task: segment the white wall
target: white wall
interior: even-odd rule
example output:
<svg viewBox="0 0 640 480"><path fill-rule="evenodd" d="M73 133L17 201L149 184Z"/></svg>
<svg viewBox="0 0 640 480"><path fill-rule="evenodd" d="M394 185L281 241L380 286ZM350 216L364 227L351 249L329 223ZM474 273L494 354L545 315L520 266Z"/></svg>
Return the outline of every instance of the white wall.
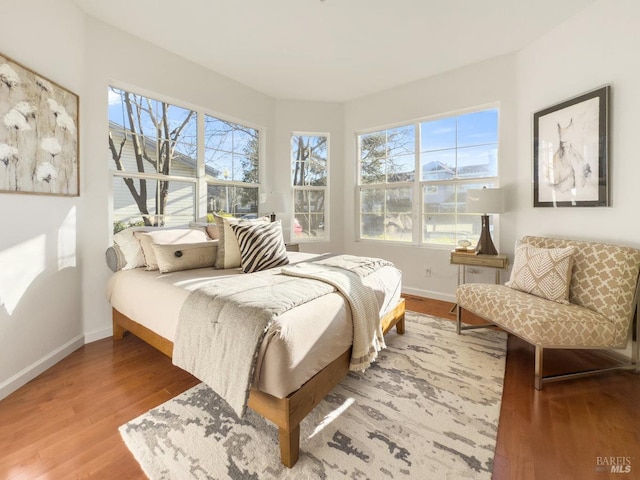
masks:
<svg viewBox="0 0 640 480"><path fill-rule="evenodd" d="M81 303L81 275L78 248L80 244L78 211L86 192L84 181L81 175L81 197L61 197L20 194L0 194L0 336L0 398L5 396L84 343ZM20 2L4 2L2 9L3 22L0 31L0 52L36 72L81 96L83 92L84 18L76 7L63 0L24 0ZM83 156L83 144L81 140L81 165Z"/></svg>
<svg viewBox="0 0 640 480"><path fill-rule="evenodd" d="M499 170L501 186L506 189L507 212L499 216L499 235L494 240L499 251L512 255L515 240L525 234L557 236L640 246L640 224L637 220L637 207L640 203L640 164L637 143L640 121L637 113L640 109L640 60L638 56L640 15L640 4L634 0L600 0L520 52L480 63L347 103L345 107L345 159L355 158L354 132L496 101L500 103L501 118ZM610 131L610 184L612 191L612 206L608 208L533 208L532 147L532 117L535 112L606 84L612 85ZM385 257L395 262L403 270L403 288L404 292L453 301L458 271L449 264L449 249L421 248L408 246L380 245L355 241L354 220L350 222L347 214L345 221L345 247L349 252ZM350 212L354 209L355 168L347 161L345 171L345 211ZM467 281L492 281L492 271L469 276ZM424 278L424 267L432 267L431 278Z"/></svg>
<svg viewBox="0 0 640 480"><path fill-rule="evenodd" d="M107 91L110 84L176 101L181 104L202 107L215 114L265 127L268 132L273 130L274 101L269 97L247 87L98 21L87 18L85 75L86 79L86 95L82 112L85 131L85 161L84 178L85 192L81 217L83 226L80 231L84 261L82 273L83 283L87 287L83 294L83 308L84 330L89 341L111 335L111 311L105 297L105 286L110 273L104 259L104 252L111 242L112 220L108 215L112 199L110 170L111 162L107 148L108 117L107 112Z"/></svg>
<svg viewBox="0 0 640 480"><path fill-rule="evenodd" d="M515 234L519 236L525 234L553 235L626 244L636 247L640 246L640 225L637 208L640 203L640 156L638 145L640 126L640 53L640 3L635 0L601 0L519 53L517 57L517 104L518 108L517 153L517 171L513 180L517 194L513 199L517 210ZM612 203L610 208L532 208L532 117L535 112L606 84L611 84L610 153L610 181Z"/></svg>
<svg viewBox="0 0 640 480"><path fill-rule="evenodd" d="M448 264L451 247L433 247L429 248L406 245L402 246L385 243L357 242L355 203L356 168L354 164L356 153L356 143L355 132L484 105L498 103L500 109L499 172L501 179L501 186L507 189L507 199L514 193L512 183L515 176L517 159L515 153L516 118L515 95L516 64L514 56L503 56L426 79L350 102L345 105L345 136L344 201L345 219L345 248L350 253L382 257L394 262L403 272L403 292L444 300L453 300L457 278L457 268ZM499 250L506 250L514 241L513 226L508 219L514 214L508 213L500 221L500 237L493 240ZM492 278L492 273L482 272L481 274L468 276L468 281ZM425 267L431 268L431 277L424 277Z"/></svg>
<svg viewBox="0 0 640 480"><path fill-rule="evenodd" d="M345 161L351 162L350 158L344 156L344 112L342 104L321 102L277 101L275 112L274 153L271 157L267 170L268 182L274 186L274 191L291 193L291 136L293 132L329 134L329 197L327 207L330 242L304 241L300 243L300 250L306 252L322 253L329 252L339 252L343 250L343 238L344 210L342 206L342 193L344 189L344 178L343 173ZM286 240L290 232L290 220L288 217L284 223ZM291 203L288 214L292 212L293 205Z"/></svg>

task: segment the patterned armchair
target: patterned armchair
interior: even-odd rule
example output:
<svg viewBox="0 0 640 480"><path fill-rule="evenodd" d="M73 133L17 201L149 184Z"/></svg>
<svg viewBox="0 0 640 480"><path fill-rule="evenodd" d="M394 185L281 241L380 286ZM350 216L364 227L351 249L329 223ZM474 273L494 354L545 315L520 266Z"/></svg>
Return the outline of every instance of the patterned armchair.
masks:
<svg viewBox="0 0 640 480"><path fill-rule="evenodd" d="M640 372L638 339L640 335L640 326L638 320L638 279L640 268L640 250L628 247L581 241L528 236L522 238L516 247L516 255L510 281L504 285L470 284L460 285L457 290L457 311L458 333L465 329L482 327L461 324L463 309L471 312L491 322L487 326L496 325L530 343L535 346L535 388L541 390L543 381L560 380L617 369L634 369ZM626 349L630 335L632 340L631 361L612 368L544 377L542 373L544 349Z"/></svg>

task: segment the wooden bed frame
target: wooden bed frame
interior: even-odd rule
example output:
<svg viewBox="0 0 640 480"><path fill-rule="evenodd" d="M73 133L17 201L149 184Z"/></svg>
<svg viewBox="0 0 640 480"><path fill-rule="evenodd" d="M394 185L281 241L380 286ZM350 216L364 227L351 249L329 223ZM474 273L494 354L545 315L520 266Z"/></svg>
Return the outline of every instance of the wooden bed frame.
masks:
<svg viewBox="0 0 640 480"><path fill-rule="evenodd" d="M250 408L278 426L279 430L279 439L281 462L290 469L298 461L299 454L300 422L346 375L349 371L350 355L351 349L348 349L298 389L285 398L279 398L253 388L250 391L248 402ZM113 308L113 340L121 340L127 331L135 335L171 358L173 351L173 343L124 315ZM398 334L404 334L405 328L405 301L402 297L397 305L381 319L382 327L385 334L395 326Z"/></svg>

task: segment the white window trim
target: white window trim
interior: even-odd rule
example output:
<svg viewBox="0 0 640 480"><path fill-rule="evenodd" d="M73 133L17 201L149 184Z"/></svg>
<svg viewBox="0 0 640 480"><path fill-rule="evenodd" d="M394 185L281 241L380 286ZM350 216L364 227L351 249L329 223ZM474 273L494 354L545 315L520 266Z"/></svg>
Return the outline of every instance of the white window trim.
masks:
<svg viewBox="0 0 640 480"><path fill-rule="evenodd" d="M331 137L329 132L312 132L292 131L289 137L289 154L291 157L291 139L295 136L309 136L326 137L327 141L327 153L326 182L326 186L295 186L292 184L291 171L291 158L289 158L289 183L291 190L290 198L292 202L292 209L290 217L290 226L291 224L290 239L291 243L308 243L329 242L331 234L330 223L330 182L331 174ZM294 233L294 223L295 213L294 209L295 205L295 190L313 190L325 192L324 209L324 229L325 235L321 237L296 237Z"/></svg>
<svg viewBox="0 0 640 480"><path fill-rule="evenodd" d="M356 172L355 205L354 235L357 242L395 246L413 246L429 248L440 250L451 250L452 245L422 242L422 221L424 214L421 193L425 185L477 183L492 183L497 189L500 185L501 145L500 102L492 102L476 106L428 116L415 118L409 121L392 123L381 126L358 130L354 131L355 143ZM494 177L481 177L469 179L427 180L420 180L421 140L421 130L418 125L423 122L464 115L491 109L497 109L498 113L497 143L498 147L497 166L498 174ZM361 178L360 137L367 134L402 127L414 124L415 132L415 180L411 182L405 182L373 184L360 184ZM363 238L361 234L361 191L365 189L384 188L395 188L401 186L413 186L413 202L412 217L413 225L411 242L404 242L382 239ZM499 236L499 219L493 215L494 236Z"/></svg>
<svg viewBox="0 0 640 480"><path fill-rule="evenodd" d="M202 195L200 195L200 203L199 208L203 213L198 215L198 218L206 218L207 212L207 188L209 185L226 186L233 186L247 188L258 188L258 202L257 206L259 215L260 203L260 195L262 193L263 180L265 171L266 128L257 124L239 119L210 110L202 109L198 114L199 122L201 117L203 135L199 135L202 141L202 152L198 159L199 169L201 163L202 173ZM204 150L205 152L204 135L205 115L231 123L238 124L258 131L259 135L258 181L257 183L248 183L232 180L226 180L214 179L205 175Z"/></svg>
<svg viewBox="0 0 640 480"><path fill-rule="evenodd" d="M266 127L203 107L124 82L114 80L108 82L107 89L114 88L186 109L196 112L196 118L198 135L197 140L196 177L168 176L160 174L123 171L109 167L110 179L114 177L137 178L183 182L196 184L194 199L195 204L194 215L196 220L206 219L207 209L208 184L217 185L231 185L252 188L258 188L258 199L262 189L266 158ZM258 164L259 174L257 183L248 184L242 182L220 181L208 181L205 172L204 150L204 119L206 115L228 122L242 125L259 131L259 155ZM110 199L109 208L110 224L113 224L113 200ZM110 186L110 196L114 195Z"/></svg>

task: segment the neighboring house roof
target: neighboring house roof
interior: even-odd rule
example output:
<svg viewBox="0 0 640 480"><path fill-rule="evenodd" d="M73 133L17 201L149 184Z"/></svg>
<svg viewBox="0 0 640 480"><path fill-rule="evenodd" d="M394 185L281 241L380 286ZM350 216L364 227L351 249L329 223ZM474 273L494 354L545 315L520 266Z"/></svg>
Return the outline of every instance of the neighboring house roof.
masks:
<svg viewBox="0 0 640 480"><path fill-rule="evenodd" d="M175 152L173 160L176 162L180 163L189 168L191 168L195 171L197 167L197 160L179 152ZM120 140L124 138L125 134L125 128L121 125L113 121L109 121L109 129L115 138ZM221 175L220 170L208 165L205 165L205 174L217 178ZM156 149L156 139L145 135L143 137L148 148L152 149Z"/></svg>
<svg viewBox="0 0 640 480"><path fill-rule="evenodd" d="M454 176L454 169L443 163L439 161L432 161L423 165L423 171L428 172L443 172Z"/></svg>
<svg viewBox="0 0 640 480"><path fill-rule="evenodd" d="M470 165L462 167L458 169L460 176L467 176L473 174L485 174L486 176L487 171L487 167L486 163L481 163L483 164Z"/></svg>
<svg viewBox="0 0 640 480"><path fill-rule="evenodd" d="M422 165L423 172L438 173L445 174L448 176L452 177L456 174L455 169L439 161L432 161ZM485 176L487 173L487 167L486 163L481 163L478 164L457 167L457 176L463 178L472 175L476 175Z"/></svg>

